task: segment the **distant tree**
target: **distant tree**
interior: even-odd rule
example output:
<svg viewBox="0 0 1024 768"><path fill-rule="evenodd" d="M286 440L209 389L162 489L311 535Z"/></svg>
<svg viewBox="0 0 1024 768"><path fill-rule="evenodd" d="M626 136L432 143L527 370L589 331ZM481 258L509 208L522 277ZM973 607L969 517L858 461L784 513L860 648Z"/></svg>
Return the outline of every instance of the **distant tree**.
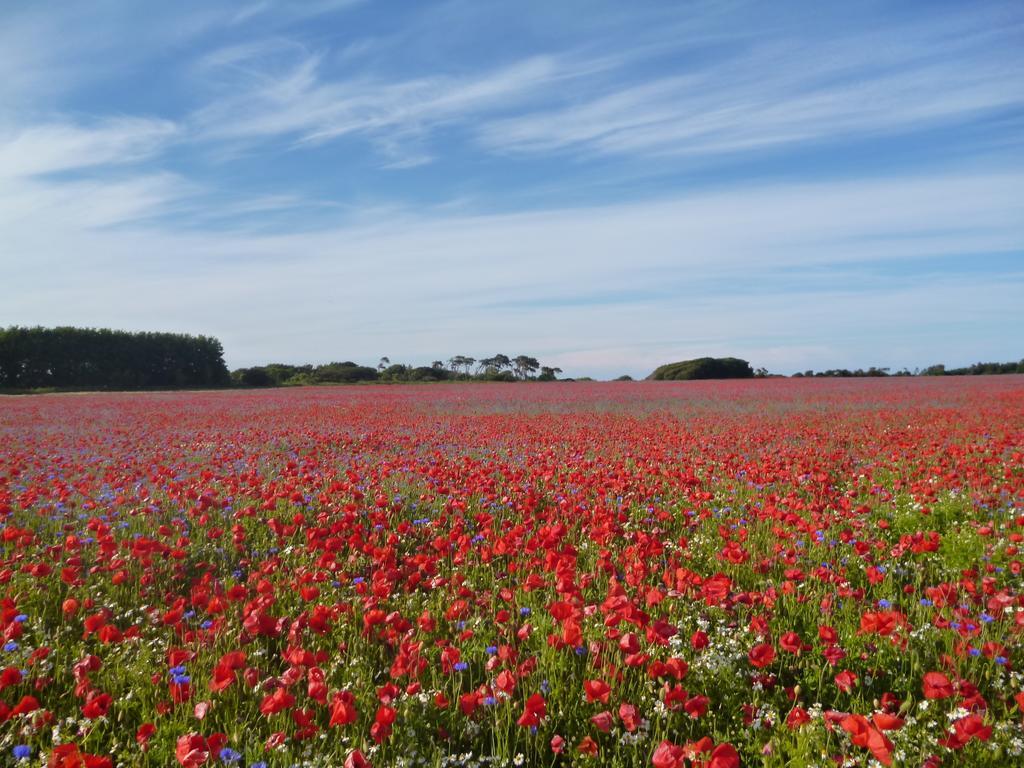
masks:
<svg viewBox="0 0 1024 768"><path fill-rule="evenodd" d="M525 355L518 355L512 362L512 367L518 378L524 379L528 378L537 371L540 366L539 362L536 358Z"/></svg>
<svg viewBox="0 0 1024 768"><path fill-rule="evenodd" d="M361 381L372 381L378 378L378 371L371 367L358 365L350 361L340 363L334 362L313 368L312 375L314 381L321 383L351 383Z"/></svg>
<svg viewBox="0 0 1024 768"><path fill-rule="evenodd" d="M0 388L103 388L112 389L198 387L223 386L232 381L223 359L223 348L216 338L172 333L134 332L69 327L43 328L12 327L0 330Z"/></svg>
<svg viewBox="0 0 1024 768"><path fill-rule="evenodd" d="M243 386L260 387L275 386L277 383L264 367L252 367L254 368L242 369L239 377L239 381Z"/></svg>
<svg viewBox="0 0 1024 768"><path fill-rule="evenodd" d="M647 379L658 380L722 379L743 378L752 378L755 374L748 361L735 358L715 358L705 357L668 364L658 367Z"/></svg>
<svg viewBox="0 0 1024 768"><path fill-rule="evenodd" d="M633 377L627 374L624 374L614 379L614 381L621 382L625 382L634 381Z"/></svg>
<svg viewBox="0 0 1024 768"><path fill-rule="evenodd" d="M557 375L562 373L561 369L557 367L545 366L541 366L540 371L540 375L538 376L538 380L543 381L553 381L557 379Z"/></svg>
<svg viewBox="0 0 1024 768"><path fill-rule="evenodd" d="M381 357L377 366L377 370L380 372L384 371L390 364L390 361L388 357L384 356L385 357Z"/></svg>
<svg viewBox="0 0 1024 768"><path fill-rule="evenodd" d="M511 367L511 360L505 355L500 353L492 357L484 358L479 361L482 375L493 378L493 375Z"/></svg>
<svg viewBox="0 0 1024 768"><path fill-rule="evenodd" d="M407 379L410 368L402 364L391 364L379 374L381 379L392 381L399 381Z"/></svg>
<svg viewBox="0 0 1024 768"><path fill-rule="evenodd" d="M422 366L413 368L407 370L405 376L408 381L422 381L426 382L433 381L441 381L446 380L451 377L451 374L443 368L436 368L432 366Z"/></svg>

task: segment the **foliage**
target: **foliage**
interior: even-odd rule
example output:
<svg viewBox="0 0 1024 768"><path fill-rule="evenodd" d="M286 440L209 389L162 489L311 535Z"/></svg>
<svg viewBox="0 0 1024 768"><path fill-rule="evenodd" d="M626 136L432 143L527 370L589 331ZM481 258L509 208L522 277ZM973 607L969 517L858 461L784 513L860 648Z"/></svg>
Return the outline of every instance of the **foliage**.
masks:
<svg viewBox="0 0 1024 768"><path fill-rule="evenodd" d="M949 376L956 375L982 375L1019 374L1024 373L1024 359L1017 362L994 363L996 362L983 363L979 362L967 367L950 369L941 364L931 366L922 371L922 375L945 375Z"/></svg>
<svg viewBox="0 0 1024 768"><path fill-rule="evenodd" d="M230 376L235 385L248 387L287 386L332 383L390 382L491 381L509 382L521 380L554 381L562 372L560 368L541 365L535 357L520 355L513 359L499 353L493 357L479 359L461 355L450 358L446 364L438 359L429 366L413 366L401 363L392 363L388 357L382 357L376 368L362 366L350 361L315 366L276 364L237 369ZM476 366L475 374L470 372ZM534 376L539 369L540 375Z"/></svg>
<svg viewBox="0 0 1024 768"><path fill-rule="evenodd" d="M710 379L735 379L752 378L755 373L747 361L731 357L719 358L703 357L695 359L662 365L648 376L647 380L687 380Z"/></svg>
<svg viewBox="0 0 1024 768"><path fill-rule="evenodd" d="M876 378L892 376L898 377L921 376L947 376L1015 374L1024 373L1024 359L1018 362L996 363L977 363L968 367L958 368L948 368L943 364L932 365L922 370L911 371L905 367L893 373L890 368L872 366L867 369L832 369L820 371L809 370L793 374L794 378L816 377L839 378L854 378L869 377Z"/></svg>
<svg viewBox="0 0 1024 768"><path fill-rule="evenodd" d="M220 342L211 337L169 333L140 332L136 333L106 329L21 327L0 328L0 388L11 389L52 388L115 389L198 387L224 386L230 381Z"/></svg>

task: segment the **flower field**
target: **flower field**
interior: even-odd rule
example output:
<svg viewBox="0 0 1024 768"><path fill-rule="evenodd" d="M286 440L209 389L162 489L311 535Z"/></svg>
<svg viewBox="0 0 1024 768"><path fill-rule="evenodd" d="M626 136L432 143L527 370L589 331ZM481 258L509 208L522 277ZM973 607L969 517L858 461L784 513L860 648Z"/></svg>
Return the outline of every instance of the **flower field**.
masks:
<svg viewBox="0 0 1024 768"><path fill-rule="evenodd" d="M358 387L263 391L23 397L0 399L0 765L49 766L547 766L1003 766L1024 764L1024 658L1024 376L921 379Z"/></svg>

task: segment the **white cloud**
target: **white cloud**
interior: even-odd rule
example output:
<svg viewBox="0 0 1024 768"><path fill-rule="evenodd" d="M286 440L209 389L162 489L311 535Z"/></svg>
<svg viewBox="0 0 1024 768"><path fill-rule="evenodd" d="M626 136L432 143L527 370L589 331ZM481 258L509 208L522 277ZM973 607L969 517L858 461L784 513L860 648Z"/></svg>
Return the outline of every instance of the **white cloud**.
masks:
<svg viewBox="0 0 1024 768"><path fill-rule="evenodd" d="M757 45L736 56L701 61L684 72L637 81L623 80L558 105L488 122L479 129L479 142L488 149L514 152L587 151L609 154L708 155L911 130L1024 104L1024 92L1017 85L1024 77L1024 59L1007 53L1015 32L1014 27L978 32L976 23L965 26L960 18L956 39L947 24L919 24L871 34L860 33L814 43Z"/></svg>
<svg viewBox="0 0 1024 768"><path fill-rule="evenodd" d="M754 187L625 205L495 216L390 211L346 227L274 235L249 232L187 232L154 224L97 228L104 218L82 214L56 230L46 228L50 213L27 205L22 218L2 225L15 236L0 246L0 265L8 278L0 306L0 324L33 322L177 329L219 335L233 366L262 361L391 358L426 362L440 355L529 352L576 375L644 374L655 362L697 354L739 354L756 363L792 367L920 364L1006 351L1001 330L1024 325L1020 303L1013 298L1024 286L1024 264L1020 270L955 278L941 274L883 284L859 271L857 264L1017 249L1024 238L1024 175L978 175L946 173L910 179ZM772 280L782 270L828 270L815 293L792 279ZM730 281L742 279L756 286L741 293L730 289ZM948 225L954 228L939 237L934 228Z"/></svg>
<svg viewBox="0 0 1024 768"><path fill-rule="evenodd" d="M662 361L701 354L737 354L773 368L966 362L962 356L1006 357L1006 330L1024 326L1019 300L1024 270L1005 266L1024 241L1024 174L951 171L808 184L735 182L729 187L591 207L474 216L470 204L374 207L335 197L324 173L306 177L325 199L312 200L295 186L231 188L257 168L239 163L200 183L163 167L173 146L193 168L261 144L274 179L296 179L278 139L294 150L350 136L366 144L387 168L407 168L445 159L452 139L471 137L466 154L567 152L574 158L704 156L930 128L1023 105L1024 58L1011 54L1020 19L994 25L991 15L925 18L884 31L857 30L839 37L828 21L801 37L819 42L791 46L792 24L739 36L730 32L742 8L677 26L645 23L612 39L609 24L587 44L552 33L490 55L469 59L413 51L396 66L387 55L428 28L443 35L469 6L458 4L385 38L302 35L297 16L347 8L347 0L302 6L275 1L154 11L99 0L86 10L46 9L4 16L0 37L0 135L0 323L62 323L207 332L222 337L232 364L380 357L428 362L436 356L529 352L574 374L642 374ZM168 78L167 118L115 115L117 75L152 65L171 51L182 80ZM456 195L484 194L487 204L503 205L537 192L537 185L517 179L519 157L488 157L489 169L454 186ZM1003 253L999 269L952 277L940 267L901 278L876 267L904 259L924 265ZM95 104L100 116L84 119L59 97L114 73L98 99L79 91L76 104ZM562 157L545 178L582 188L572 161ZM621 192L627 187L614 168L598 180ZM584 176L591 181L616 163L600 163ZM288 228L304 215L322 228ZM491 12L473 3L478 25ZM467 20L452 36L477 29Z"/></svg>
<svg viewBox="0 0 1024 768"><path fill-rule="evenodd" d="M269 41L217 52L207 59L207 66L220 71L222 93L212 103L197 112L194 119L199 133L208 138L255 138L288 135L301 142L320 142L354 133L386 136L429 128L522 98L539 85L556 80L561 76L551 57L535 57L475 76L429 76L389 81L371 77L336 80L324 79L320 72L321 57L284 41ZM269 53L276 54L270 66L265 63Z"/></svg>
<svg viewBox="0 0 1024 768"><path fill-rule="evenodd" d="M4 133L0 131L0 176L28 176L109 165L130 164L150 158L162 151L178 132L174 123L166 120L123 117L101 120L89 125L62 122L28 126Z"/></svg>

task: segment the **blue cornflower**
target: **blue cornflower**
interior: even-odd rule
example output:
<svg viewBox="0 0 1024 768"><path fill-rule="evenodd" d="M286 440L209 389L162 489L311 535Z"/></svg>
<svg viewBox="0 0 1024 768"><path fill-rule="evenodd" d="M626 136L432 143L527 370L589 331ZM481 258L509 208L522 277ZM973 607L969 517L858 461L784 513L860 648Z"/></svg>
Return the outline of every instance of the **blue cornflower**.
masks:
<svg viewBox="0 0 1024 768"><path fill-rule="evenodd" d="M357 577L353 578L353 583L356 584L361 584L365 582L365 578L360 576L361 577Z"/></svg>
<svg viewBox="0 0 1024 768"><path fill-rule="evenodd" d="M17 745L13 747L12 753L15 759L19 760L27 760L31 755L31 747L27 745Z"/></svg>
<svg viewBox="0 0 1024 768"><path fill-rule="evenodd" d="M919 602L921 606L926 607L931 607L935 604L929 599L925 598L921 598Z"/></svg>
<svg viewBox="0 0 1024 768"><path fill-rule="evenodd" d="M187 670L184 665L179 665L173 667L169 669L169 673L173 676L185 674Z"/></svg>
<svg viewBox="0 0 1024 768"><path fill-rule="evenodd" d="M1002 656L999 656L995 657L995 663L999 665L1005 665L1008 661L1007 657Z"/></svg>
<svg viewBox="0 0 1024 768"><path fill-rule="evenodd" d="M892 604L889 600L885 599L880 599L878 602L878 606L884 609L890 608Z"/></svg>
<svg viewBox="0 0 1024 768"><path fill-rule="evenodd" d="M25 614L18 614L14 619L15 622L22 623L28 620L28 616Z"/></svg>
<svg viewBox="0 0 1024 768"><path fill-rule="evenodd" d="M12 652L18 650L19 646L20 645L16 642L12 640L6 643L3 647L3 651Z"/></svg>
<svg viewBox="0 0 1024 768"><path fill-rule="evenodd" d="M519 609L519 612L521 616L529 616L532 612L530 608L524 606Z"/></svg>
<svg viewBox="0 0 1024 768"><path fill-rule="evenodd" d="M496 653L497 653L497 647L493 645L488 645L485 650L488 654L492 655Z"/></svg>
<svg viewBox="0 0 1024 768"><path fill-rule="evenodd" d="M581 656L586 654L588 650L584 647L577 647L574 649L576 654Z"/></svg>
<svg viewBox="0 0 1024 768"><path fill-rule="evenodd" d="M488 696L483 699L483 704L487 706L491 706L496 704L497 702L496 698L492 696Z"/></svg>
<svg viewBox="0 0 1024 768"><path fill-rule="evenodd" d="M454 664L454 669L457 671L465 671L468 667L468 663L460 661Z"/></svg>
<svg viewBox="0 0 1024 768"><path fill-rule="evenodd" d="M240 760L242 756L239 752L227 747L225 747L220 751L219 756L222 761L227 764L236 762Z"/></svg>
<svg viewBox="0 0 1024 768"><path fill-rule="evenodd" d="M976 657L981 655L981 651L978 649L973 647L969 649L968 654L973 657Z"/></svg>
<svg viewBox="0 0 1024 768"><path fill-rule="evenodd" d="M210 620L204 620L200 625L201 629L208 629L212 626L213 622Z"/></svg>
<svg viewBox="0 0 1024 768"><path fill-rule="evenodd" d="M986 613L982 613L980 616L980 620L985 623L989 623L995 621L994 617Z"/></svg>

